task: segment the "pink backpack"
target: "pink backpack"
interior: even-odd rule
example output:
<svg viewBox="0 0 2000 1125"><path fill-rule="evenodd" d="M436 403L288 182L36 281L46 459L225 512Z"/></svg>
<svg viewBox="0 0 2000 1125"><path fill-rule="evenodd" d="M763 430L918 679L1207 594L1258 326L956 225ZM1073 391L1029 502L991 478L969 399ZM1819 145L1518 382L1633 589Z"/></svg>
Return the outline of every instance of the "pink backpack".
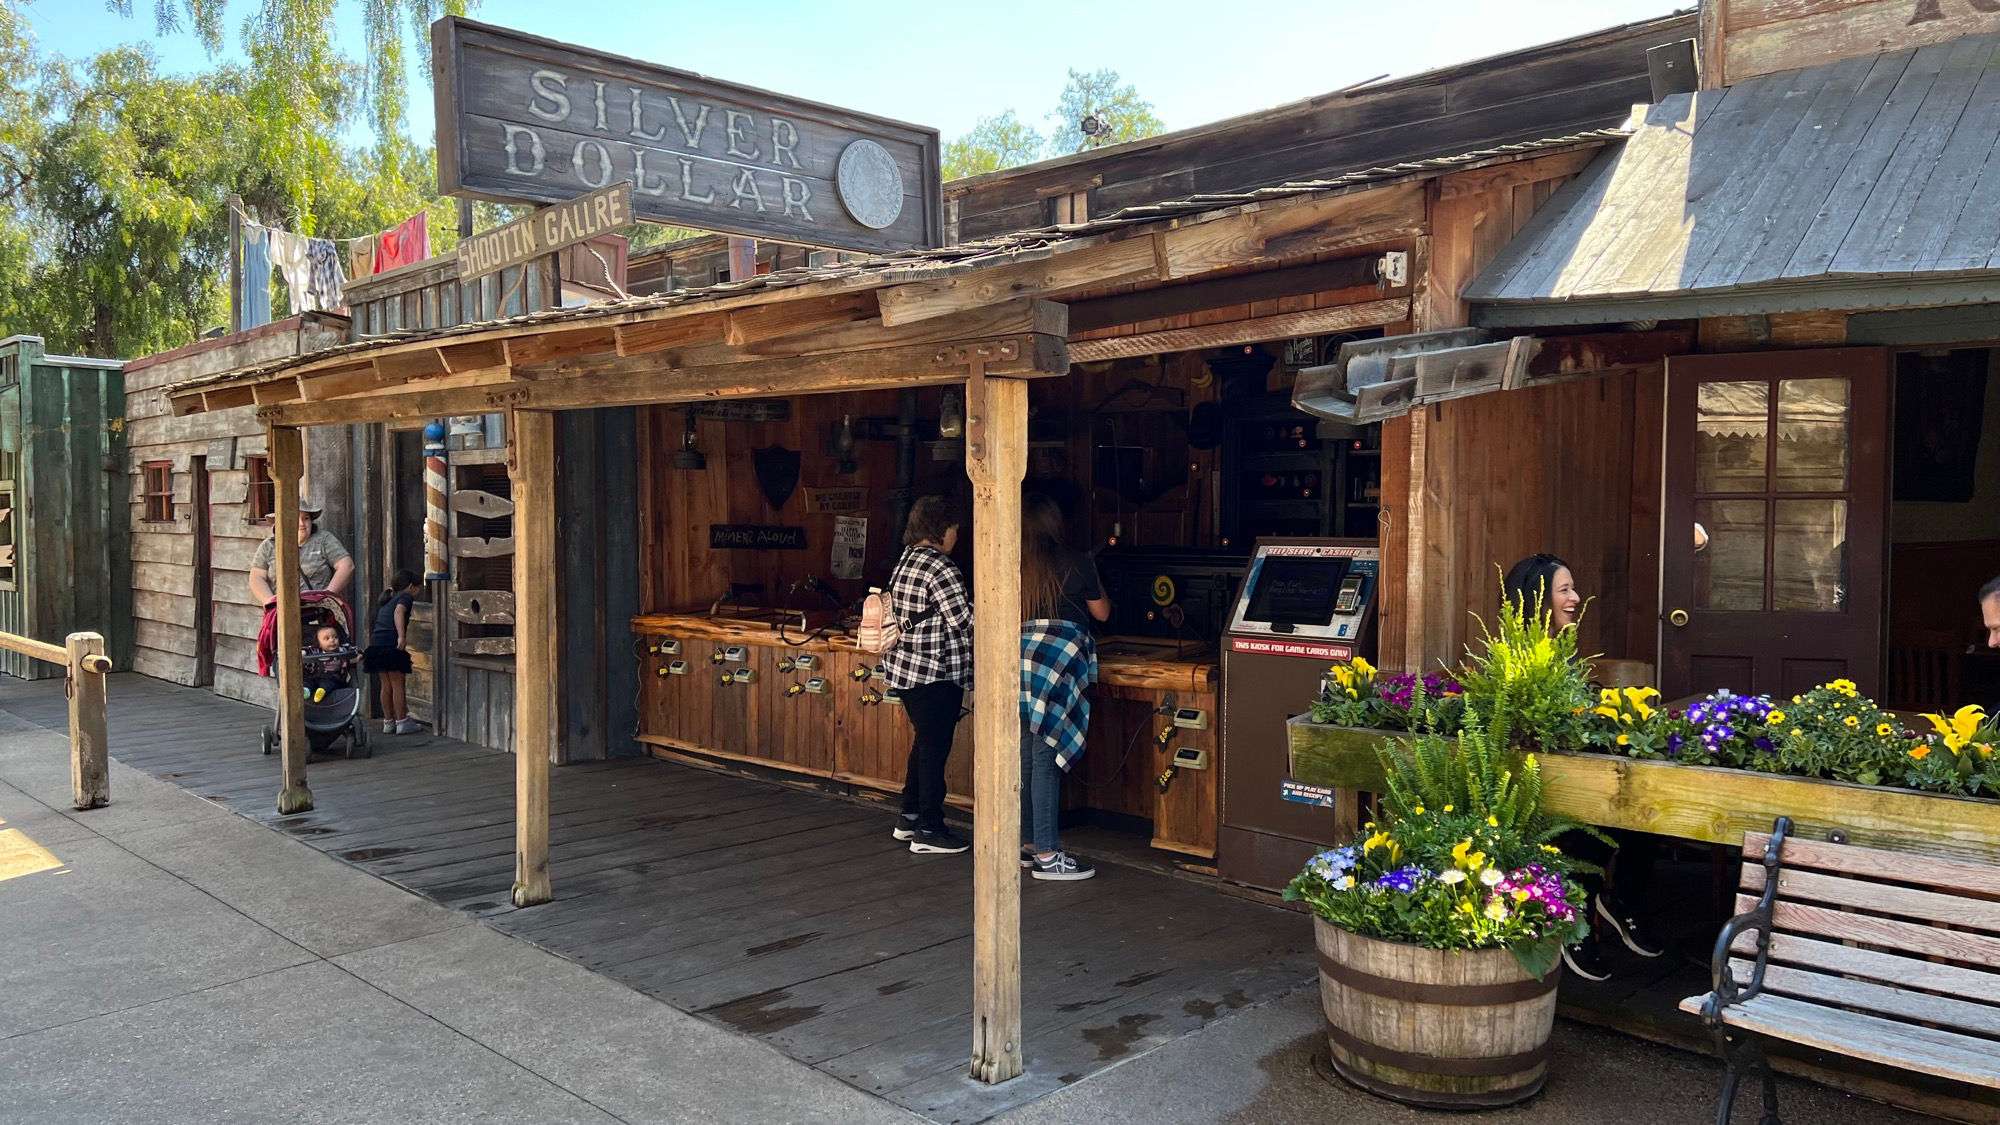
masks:
<svg viewBox="0 0 2000 1125"><path fill-rule="evenodd" d="M862 604L861 619L855 634L856 645L861 651L883 655L894 649L905 632L914 628L938 612L940 607L935 603L908 620L898 618L890 594L877 587L871 587Z"/></svg>

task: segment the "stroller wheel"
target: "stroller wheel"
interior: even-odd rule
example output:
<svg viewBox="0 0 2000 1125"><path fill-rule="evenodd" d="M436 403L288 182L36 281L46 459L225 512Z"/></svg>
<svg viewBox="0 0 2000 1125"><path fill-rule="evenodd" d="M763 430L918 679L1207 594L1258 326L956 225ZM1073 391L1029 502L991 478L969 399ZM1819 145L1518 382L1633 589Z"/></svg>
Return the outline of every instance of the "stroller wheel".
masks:
<svg viewBox="0 0 2000 1125"><path fill-rule="evenodd" d="M274 754L277 746L277 733L275 728L267 725L262 731L262 755L267 756Z"/></svg>
<svg viewBox="0 0 2000 1125"><path fill-rule="evenodd" d="M350 721L347 758L369 758L373 752L370 750L366 719L358 716Z"/></svg>

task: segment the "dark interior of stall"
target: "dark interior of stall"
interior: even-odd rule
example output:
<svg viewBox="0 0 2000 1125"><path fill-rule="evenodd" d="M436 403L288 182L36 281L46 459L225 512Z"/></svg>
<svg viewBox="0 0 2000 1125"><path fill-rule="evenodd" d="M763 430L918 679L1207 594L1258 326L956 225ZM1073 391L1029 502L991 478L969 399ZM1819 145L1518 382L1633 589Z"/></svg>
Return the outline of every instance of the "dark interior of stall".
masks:
<svg viewBox="0 0 2000 1125"><path fill-rule="evenodd" d="M1380 499L1380 427L1328 423L1291 408L1292 376L1363 333L1079 364L1068 376L1031 382L1026 490L1047 495L1063 509L1070 546L1091 555L1115 609L1099 632L1100 687L1093 695L1089 750L1066 780L1064 824L1106 827L1207 863L1215 854L1219 760L1219 720L1214 683L1176 691L1171 677L1218 663L1218 643L1254 542L1265 535L1375 537ZM657 752L688 752L739 767L765 763L864 791L899 785L908 735L867 662L835 650L821 667L778 656L767 672L784 677L790 702L676 681L667 647L682 654L683 671L708 673L705 623L782 623L783 644L801 642L842 626L871 586L884 586L901 548L902 522L913 497L939 492L970 506L964 465L964 403L954 388L928 388L649 408L641 413L641 638L655 667L641 675L658 698L642 704L641 741ZM947 781L960 804L971 794L970 722L962 723ZM759 745L735 744L727 727L739 712L769 728ZM808 731L831 710L832 747L820 753ZM955 559L971 580L970 526L960 537ZM666 712L711 712L688 722Z"/></svg>
<svg viewBox="0 0 2000 1125"><path fill-rule="evenodd" d="M1924 712L1951 711L1968 701L1991 705L2000 698L2000 654L1986 648L1973 593L2000 572L2000 348L1939 348L1896 353L1895 364L1888 610L1887 704L1895 709Z"/></svg>

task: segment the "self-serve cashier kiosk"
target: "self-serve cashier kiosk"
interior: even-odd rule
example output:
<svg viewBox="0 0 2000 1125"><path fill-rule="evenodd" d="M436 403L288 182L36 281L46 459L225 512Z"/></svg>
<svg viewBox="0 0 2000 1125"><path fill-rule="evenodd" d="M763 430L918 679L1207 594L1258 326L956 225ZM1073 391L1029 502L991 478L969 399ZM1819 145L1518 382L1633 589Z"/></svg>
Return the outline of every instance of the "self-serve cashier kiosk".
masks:
<svg viewBox="0 0 2000 1125"><path fill-rule="evenodd" d="M1282 888L1314 853L1343 840L1354 830L1352 811L1300 804L1282 795L1290 774L1286 720L1306 711L1331 663L1373 653L1373 624L1380 563L1374 540L1314 538L1258 539L1222 640L1222 802L1218 857L1220 875L1232 881L1268 889Z"/></svg>

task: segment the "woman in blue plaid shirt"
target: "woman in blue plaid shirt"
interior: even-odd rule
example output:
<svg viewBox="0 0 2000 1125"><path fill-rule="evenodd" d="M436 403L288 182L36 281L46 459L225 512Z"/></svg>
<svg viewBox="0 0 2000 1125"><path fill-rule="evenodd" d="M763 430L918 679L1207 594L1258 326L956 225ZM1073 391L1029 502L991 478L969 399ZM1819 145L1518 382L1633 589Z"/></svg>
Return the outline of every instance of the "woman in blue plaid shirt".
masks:
<svg viewBox="0 0 2000 1125"><path fill-rule="evenodd" d="M1066 547L1061 508L1048 496L1031 493L1024 499L1022 553L1022 843L1021 864L1036 880L1077 881L1094 876L1094 867L1062 850L1057 836L1062 776L1085 749L1089 716L1088 685L1096 679L1096 653L1088 622L1108 620L1112 607L1103 590L1092 559Z"/></svg>
<svg viewBox="0 0 2000 1125"><path fill-rule="evenodd" d="M943 820L946 764L961 713L964 692L972 678L972 604L962 574L949 556L958 539L961 522L944 496L924 496L914 502L904 532L905 549L892 574L888 591L894 613L901 623L901 638L882 660L886 686L898 692L915 733L907 767L901 815L892 833L896 839L909 841L910 851L923 854L963 853L971 845L948 829Z"/></svg>

